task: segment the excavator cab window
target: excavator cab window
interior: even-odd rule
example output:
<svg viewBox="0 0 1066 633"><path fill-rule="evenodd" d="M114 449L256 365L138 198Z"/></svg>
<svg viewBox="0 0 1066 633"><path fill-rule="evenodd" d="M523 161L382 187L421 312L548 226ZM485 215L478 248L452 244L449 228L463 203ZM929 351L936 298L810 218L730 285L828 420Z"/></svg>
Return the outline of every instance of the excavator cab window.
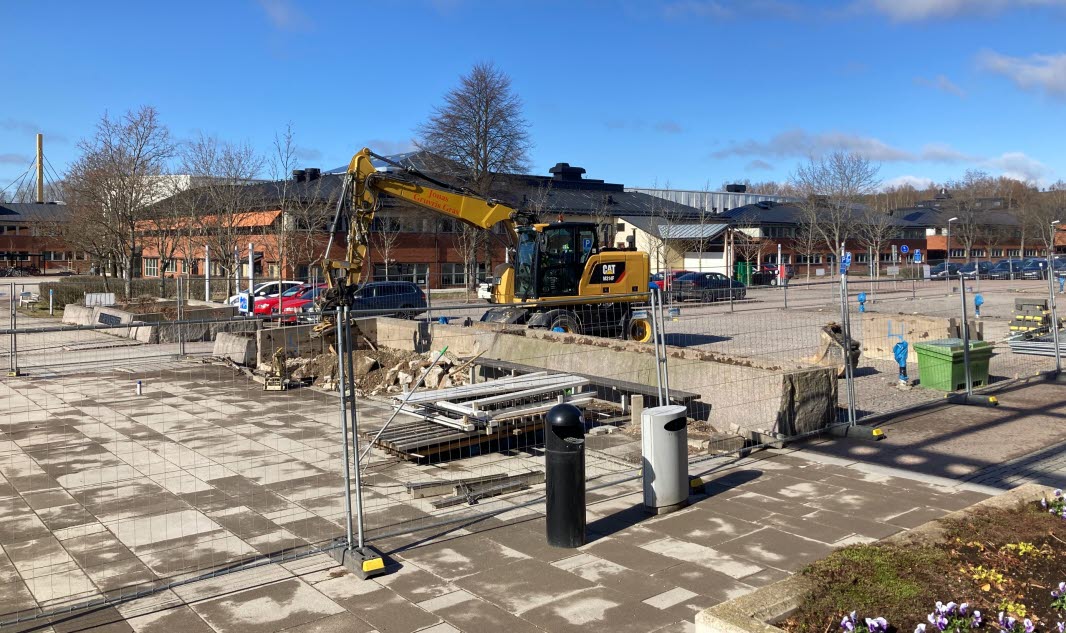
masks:
<svg viewBox="0 0 1066 633"><path fill-rule="evenodd" d="M579 283L584 270L585 263L597 247L594 227L578 225L553 225L543 229L540 242L541 246L538 270L538 297L561 297L577 295Z"/></svg>

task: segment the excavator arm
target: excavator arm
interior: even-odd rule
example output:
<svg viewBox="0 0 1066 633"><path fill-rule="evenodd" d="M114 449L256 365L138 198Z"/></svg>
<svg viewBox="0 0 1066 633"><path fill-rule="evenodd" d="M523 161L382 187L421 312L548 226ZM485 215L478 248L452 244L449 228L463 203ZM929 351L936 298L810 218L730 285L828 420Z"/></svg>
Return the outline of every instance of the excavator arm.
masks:
<svg viewBox="0 0 1066 633"><path fill-rule="evenodd" d="M322 295L321 310L327 311L347 302L350 294L361 284L370 244L370 228L379 203L379 195L383 193L476 227L487 230L500 222L504 223L513 244L517 243L515 210L498 202L453 189L422 174L402 168L421 177L425 181L437 184L433 186L385 172L379 172L372 162L373 158L389 161L365 148L354 155L349 165L344 189L338 206L330 241L322 260L328 290ZM330 259L330 249L344 203L349 201L350 205L348 220L347 251L344 260Z"/></svg>

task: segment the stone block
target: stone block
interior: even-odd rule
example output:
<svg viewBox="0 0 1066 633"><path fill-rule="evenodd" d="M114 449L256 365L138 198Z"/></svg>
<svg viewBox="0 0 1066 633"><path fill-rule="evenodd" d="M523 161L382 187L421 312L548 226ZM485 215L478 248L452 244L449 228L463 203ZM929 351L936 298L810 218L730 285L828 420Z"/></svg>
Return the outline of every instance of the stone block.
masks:
<svg viewBox="0 0 1066 633"><path fill-rule="evenodd" d="M255 363L257 350L256 339L246 334L222 332L216 336L213 351L214 356L228 359L240 365L250 366Z"/></svg>

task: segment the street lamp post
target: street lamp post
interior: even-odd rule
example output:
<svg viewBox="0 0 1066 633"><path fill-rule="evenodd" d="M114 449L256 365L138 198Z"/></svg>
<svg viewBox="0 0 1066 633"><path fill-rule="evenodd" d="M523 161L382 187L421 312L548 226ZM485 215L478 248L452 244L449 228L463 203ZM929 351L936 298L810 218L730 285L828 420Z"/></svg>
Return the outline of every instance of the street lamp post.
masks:
<svg viewBox="0 0 1066 633"><path fill-rule="evenodd" d="M945 276L949 278L950 274L949 266L951 257L950 246L950 227L952 222L958 220L957 216L948 219L947 223L946 242Z"/></svg>
<svg viewBox="0 0 1066 633"><path fill-rule="evenodd" d="M1050 241L1047 256L1048 273L1050 301L1051 330L1054 347L1055 360L1056 366L1056 373L1060 375L1062 370L1061 361L1061 356L1059 340L1059 325L1057 317L1056 296L1054 290L1053 258L1054 246L1054 237L1060 220L1054 220L1050 226Z"/></svg>

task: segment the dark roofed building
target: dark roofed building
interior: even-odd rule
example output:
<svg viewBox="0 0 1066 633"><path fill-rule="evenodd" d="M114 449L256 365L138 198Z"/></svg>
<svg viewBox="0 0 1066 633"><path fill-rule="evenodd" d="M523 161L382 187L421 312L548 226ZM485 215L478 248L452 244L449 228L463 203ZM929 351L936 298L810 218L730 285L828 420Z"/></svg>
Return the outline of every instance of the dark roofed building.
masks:
<svg viewBox="0 0 1066 633"><path fill-rule="evenodd" d="M86 263L83 257L79 259L59 237L59 225L68 221L70 210L65 204L53 203L0 203L0 267L33 270L45 272L65 271L74 268L76 263Z"/></svg>

